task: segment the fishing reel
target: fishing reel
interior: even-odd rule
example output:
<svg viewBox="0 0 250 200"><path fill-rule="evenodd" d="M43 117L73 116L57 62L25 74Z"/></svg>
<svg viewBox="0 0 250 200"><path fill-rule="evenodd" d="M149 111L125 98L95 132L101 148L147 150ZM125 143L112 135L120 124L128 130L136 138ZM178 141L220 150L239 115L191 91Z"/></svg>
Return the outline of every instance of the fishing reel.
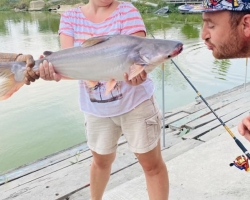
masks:
<svg viewBox="0 0 250 200"><path fill-rule="evenodd" d="M242 155L237 157L236 158L233 162L234 163L230 163L230 166L234 166L241 170L245 170L246 172L250 172L249 160L246 156Z"/></svg>

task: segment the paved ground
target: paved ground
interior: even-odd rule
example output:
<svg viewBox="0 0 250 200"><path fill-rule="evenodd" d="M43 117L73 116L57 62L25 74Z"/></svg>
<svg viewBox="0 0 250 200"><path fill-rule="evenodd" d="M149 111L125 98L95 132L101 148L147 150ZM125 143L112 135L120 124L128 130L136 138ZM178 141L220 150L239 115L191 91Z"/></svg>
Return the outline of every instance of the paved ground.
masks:
<svg viewBox="0 0 250 200"><path fill-rule="evenodd" d="M250 173L240 170L235 167L230 167L229 163L233 161L237 156L243 154L229 134L225 131L219 136L206 142L171 160L166 163L169 171L170 183L170 200L239 200L250 200ZM141 176L115 188L112 190L105 193L104 200L144 200L148 199L145 184L145 180L143 176ZM250 151L250 143L246 141L243 137L238 134L236 126L235 128L231 129L236 136L245 146Z"/></svg>

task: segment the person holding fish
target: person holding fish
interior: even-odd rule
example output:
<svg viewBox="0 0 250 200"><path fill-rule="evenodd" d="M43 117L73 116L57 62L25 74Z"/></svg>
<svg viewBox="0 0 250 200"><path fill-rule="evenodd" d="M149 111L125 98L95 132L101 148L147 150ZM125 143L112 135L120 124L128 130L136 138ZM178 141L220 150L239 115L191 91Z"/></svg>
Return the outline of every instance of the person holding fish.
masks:
<svg viewBox="0 0 250 200"><path fill-rule="evenodd" d="M207 46L209 50L211 50L215 58L219 59L242 58L246 58L250 57L250 3L247 1L239 0L235 1L223 0L220 1L206 0L201 8L201 12L203 12L203 21L202 38ZM238 125L238 130L240 134L250 141L250 116L245 116L242 120Z"/></svg>
<svg viewBox="0 0 250 200"><path fill-rule="evenodd" d="M141 72L129 81L128 74L124 74L124 81L111 81L109 85L103 81L89 80L79 81L80 93L80 107L85 116L85 127L87 138L87 142L93 156L90 172L90 191L92 200L101 200L110 176L111 168L112 164L115 159L117 146L119 137L123 134L127 140L129 149L135 154L144 172L146 180L148 195L150 200L167 200L169 193L169 183L167 169L161 154L160 138L161 130L161 114L157 104L153 96L154 90L154 86L152 80L148 77L146 72L142 70L144 66L134 65L130 67ZM133 35L142 37L146 37L146 31L144 23L138 10L129 2L119 2L115 0L90 0L87 4L81 7L75 8L65 12L61 16L59 31L61 46L62 49L79 46L87 39L98 36L111 35ZM62 77L54 71L53 65L45 60L40 66L38 73L33 72L30 67L27 68L26 79L28 84L39 76L45 80L49 80L60 81ZM109 87L113 88L110 93L104 93Z"/></svg>

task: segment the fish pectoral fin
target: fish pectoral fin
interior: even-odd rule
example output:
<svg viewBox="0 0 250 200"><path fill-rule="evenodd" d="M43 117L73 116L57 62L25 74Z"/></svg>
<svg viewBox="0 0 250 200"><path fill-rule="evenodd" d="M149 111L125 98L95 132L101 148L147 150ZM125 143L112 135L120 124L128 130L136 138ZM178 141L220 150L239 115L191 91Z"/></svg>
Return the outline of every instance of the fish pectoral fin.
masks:
<svg viewBox="0 0 250 200"><path fill-rule="evenodd" d="M128 76L128 80L130 80L135 77L142 72L145 68L146 67L139 64L132 64L134 65L130 66Z"/></svg>
<svg viewBox="0 0 250 200"><path fill-rule="evenodd" d="M93 81L85 80L85 82L88 87L88 88L92 88L96 86L98 83L98 81Z"/></svg>
<svg viewBox="0 0 250 200"><path fill-rule="evenodd" d="M116 84L117 83L115 79L112 79L108 81L105 86L106 88L105 95L108 95L114 88Z"/></svg>
<svg viewBox="0 0 250 200"><path fill-rule="evenodd" d="M86 48L86 47L90 47L103 42L108 40L111 36L102 36L98 37L94 37L89 39L85 41L81 44L81 47Z"/></svg>

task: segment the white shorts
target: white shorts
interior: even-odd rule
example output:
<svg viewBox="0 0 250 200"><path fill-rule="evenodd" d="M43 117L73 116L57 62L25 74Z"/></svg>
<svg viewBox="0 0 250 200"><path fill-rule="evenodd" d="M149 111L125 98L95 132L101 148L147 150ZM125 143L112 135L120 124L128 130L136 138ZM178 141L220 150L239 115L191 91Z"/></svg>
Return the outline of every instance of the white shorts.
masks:
<svg viewBox="0 0 250 200"><path fill-rule="evenodd" d="M118 145L118 140L123 133L128 143L128 145L130 150L135 153L144 153L148 152L156 147L161 134L161 120L162 116L154 97L151 97L150 99L143 102L139 105L129 112L118 116L112 117L105 117L107 118L98 117L85 113L85 127L87 142L90 149L95 152L99 154L109 154L115 152Z"/></svg>

